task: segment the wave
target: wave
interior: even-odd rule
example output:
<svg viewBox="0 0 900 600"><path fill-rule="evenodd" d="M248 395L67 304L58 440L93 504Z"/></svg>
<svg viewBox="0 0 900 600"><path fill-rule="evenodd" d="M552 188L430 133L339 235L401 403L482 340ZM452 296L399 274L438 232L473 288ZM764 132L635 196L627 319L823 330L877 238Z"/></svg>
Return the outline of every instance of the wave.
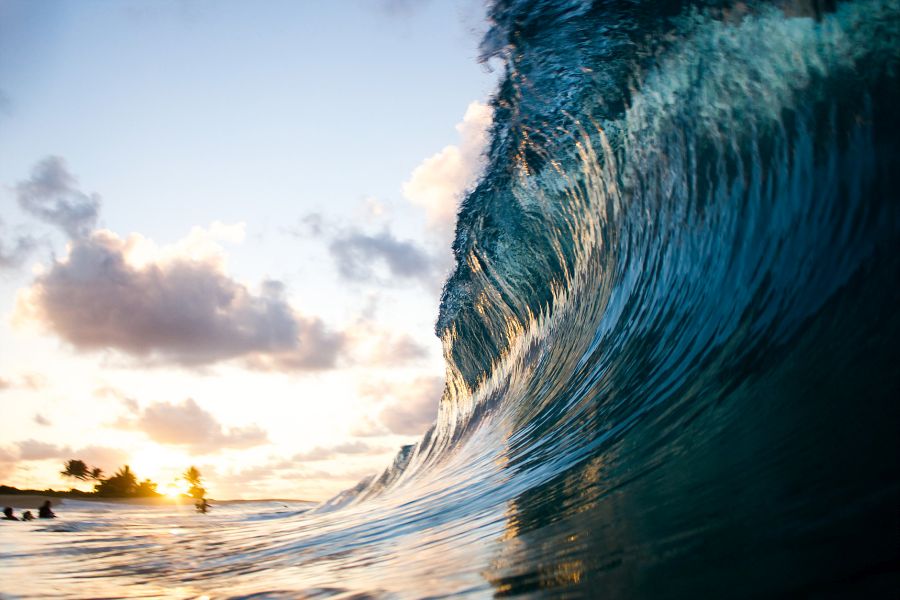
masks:
<svg viewBox="0 0 900 600"><path fill-rule="evenodd" d="M383 475L341 495L341 507L382 495L426 495L437 513L460 500L506 506L511 539L535 539L534 548L509 550L492 575L501 593L602 588L609 595L670 596L702 590L735 595L732 585L749 571L767 573L738 595L822 591L826 585L884 586L885 566L898 556L883 528L898 497L897 301L900 296L900 204L897 193L900 8L896 2L555 2L503 0L491 7L493 25L482 44L483 58L502 60L505 72L496 96L486 174L462 204L454 244L457 267L444 288L437 331L444 344L448 381L436 424L415 447L407 447ZM845 556L848 545L864 548L852 559Z"/></svg>
<svg viewBox="0 0 900 600"><path fill-rule="evenodd" d="M180 517L177 537L155 522L124 525L122 542L145 550L117 555L100 539L104 591L184 596L223 590L234 597L420 597L425 595L636 598L813 596L826 597L892 596L898 590L896 520L900 497L900 351L900 198L897 191L900 168L900 2L884 0L725 1L497 0L488 8L492 25L482 44L483 60L502 67L484 176L461 204L454 246L456 266L443 291L437 333L443 342L448 380L436 422L417 444L405 447L387 469L304 514L261 518L239 508L205 516L208 527ZM101 589L74 575L60 580L59 597ZM32 569L74 570L50 551Z"/></svg>

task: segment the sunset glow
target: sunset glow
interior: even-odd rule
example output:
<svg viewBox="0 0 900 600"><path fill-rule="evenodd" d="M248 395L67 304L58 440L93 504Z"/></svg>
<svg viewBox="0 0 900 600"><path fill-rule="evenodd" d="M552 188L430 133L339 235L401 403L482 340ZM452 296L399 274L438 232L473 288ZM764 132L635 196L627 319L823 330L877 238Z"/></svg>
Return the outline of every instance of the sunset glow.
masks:
<svg viewBox="0 0 900 600"><path fill-rule="evenodd" d="M166 485L166 487L162 490L165 495L171 498L178 498L188 493L189 485L183 480L177 480Z"/></svg>
<svg viewBox="0 0 900 600"><path fill-rule="evenodd" d="M362 4L363 19L349 21L341 4L276 3L266 9L230 2L187 18L176 3L107 6L102 3L70 3L64 11L26 2L11 4L2 15L0 34L0 263L0 390L5 414L0 426L0 483L22 487L68 489L81 481L59 475L64 461L76 458L111 475L125 465L169 495L178 493L167 484L195 464L212 498L291 497L322 500L388 465L400 447L418 438L434 420L445 376L440 344L433 331L442 283L452 263L450 242L457 203L478 174L491 112L485 102L496 80L470 57L479 35L470 25L484 13L479 4L428 3L406 14ZM337 51L323 70L320 56L337 32L366 51L359 56ZM365 84L367 111L344 110L364 92L346 73L361 69L378 85ZM249 28L260 31L238 49L230 32ZM426 115L417 110L423 94L438 99ZM91 85L82 84L85 72L98 75Z"/></svg>

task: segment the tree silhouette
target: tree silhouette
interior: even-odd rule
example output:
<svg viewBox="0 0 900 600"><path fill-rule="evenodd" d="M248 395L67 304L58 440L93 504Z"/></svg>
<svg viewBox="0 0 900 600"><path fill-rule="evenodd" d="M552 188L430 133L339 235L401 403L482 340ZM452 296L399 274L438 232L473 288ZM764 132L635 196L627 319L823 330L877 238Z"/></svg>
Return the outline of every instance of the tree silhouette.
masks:
<svg viewBox="0 0 900 600"><path fill-rule="evenodd" d="M64 469L60 474L64 476L74 478L83 481L92 478L92 472L84 461L77 459L69 459L64 465ZM99 471L99 469L95 469L95 471Z"/></svg>
<svg viewBox="0 0 900 600"><path fill-rule="evenodd" d="M148 478L140 482L127 464L110 477L104 480L102 468L97 467L90 467L83 461L79 459L70 459L64 463L64 469L60 475L74 478L82 481L93 480L97 482L94 487L94 493L99 496L106 497L155 497L160 495L157 490L157 484Z"/></svg>
<svg viewBox="0 0 900 600"><path fill-rule="evenodd" d="M95 488L96 492L99 496L110 497L125 497L134 496L138 488L138 483L136 477L127 464L109 478L101 481Z"/></svg>
<svg viewBox="0 0 900 600"><path fill-rule="evenodd" d="M83 461L79 459L69 459L64 464L64 470L60 472L61 475L83 481L92 480L100 482L103 476L103 470L98 467L90 467Z"/></svg>
<svg viewBox="0 0 900 600"><path fill-rule="evenodd" d="M157 484L149 479L146 479L135 487L133 494L139 497L149 497L158 496L157 488Z"/></svg>
<svg viewBox="0 0 900 600"><path fill-rule="evenodd" d="M187 483L191 486L187 493L196 500L201 500L205 497L206 491L204 487L202 487L202 476L199 470L195 466L191 466L184 472L183 477Z"/></svg>

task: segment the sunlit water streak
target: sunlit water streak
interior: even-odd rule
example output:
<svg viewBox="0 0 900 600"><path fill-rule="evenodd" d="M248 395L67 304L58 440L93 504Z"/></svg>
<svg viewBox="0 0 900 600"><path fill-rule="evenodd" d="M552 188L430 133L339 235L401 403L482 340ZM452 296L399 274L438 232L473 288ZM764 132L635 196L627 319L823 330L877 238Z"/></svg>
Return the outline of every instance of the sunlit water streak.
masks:
<svg viewBox="0 0 900 600"><path fill-rule="evenodd" d="M59 523L75 531L50 531L35 523L1 527L3 591L14 596L334 597L517 596L558 597L892 597L897 591L900 431L900 200L897 193L900 168L900 7L896 1L735 3L502 0L494 3L484 53L505 60L485 176L462 205L454 248L458 266L445 287L438 327L447 360L448 385L435 426L381 474L304 513L273 514L274 506L219 507L209 515L70 506Z"/></svg>

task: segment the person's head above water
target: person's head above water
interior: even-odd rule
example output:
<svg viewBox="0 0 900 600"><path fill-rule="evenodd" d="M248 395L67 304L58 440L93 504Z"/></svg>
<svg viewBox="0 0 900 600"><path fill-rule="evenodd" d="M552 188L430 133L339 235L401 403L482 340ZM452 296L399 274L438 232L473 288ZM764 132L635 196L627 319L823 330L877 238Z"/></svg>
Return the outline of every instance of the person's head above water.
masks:
<svg viewBox="0 0 900 600"><path fill-rule="evenodd" d="M11 507L7 507L3 509L4 518L9 519L13 519L15 518L13 514L13 508Z"/></svg>

